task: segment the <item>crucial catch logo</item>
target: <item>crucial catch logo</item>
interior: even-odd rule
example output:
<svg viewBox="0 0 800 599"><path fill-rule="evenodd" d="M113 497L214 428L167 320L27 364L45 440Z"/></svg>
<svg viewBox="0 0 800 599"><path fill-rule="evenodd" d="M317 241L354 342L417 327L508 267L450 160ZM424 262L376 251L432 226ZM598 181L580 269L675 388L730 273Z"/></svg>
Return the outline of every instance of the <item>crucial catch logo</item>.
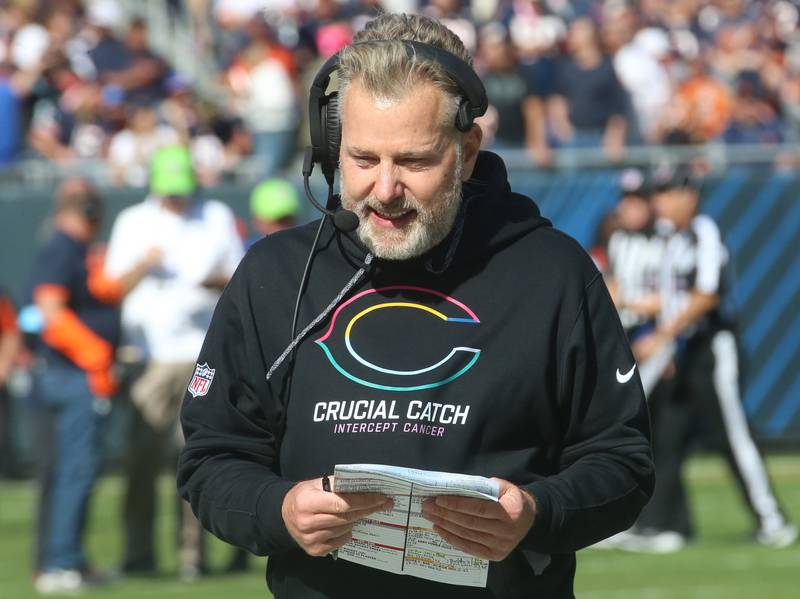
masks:
<svg viewBox="0 0 800 599"><path fill-rule="evenodd" d="M195 398L199 396L205 396L209 390L215 374L215 369L210 368L206 362L202 364L197 364L195 370L194 374L189 384L188 389L189 393Z"/></svg>

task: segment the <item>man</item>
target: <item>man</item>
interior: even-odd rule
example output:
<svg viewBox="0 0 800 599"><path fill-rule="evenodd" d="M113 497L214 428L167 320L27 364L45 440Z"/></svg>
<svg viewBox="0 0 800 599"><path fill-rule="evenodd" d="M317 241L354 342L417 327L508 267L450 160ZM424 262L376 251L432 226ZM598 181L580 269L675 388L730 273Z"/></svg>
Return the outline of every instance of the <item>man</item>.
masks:
<svg viewBox="0 0 800 599"><path fill-rule="evenodd" d="M220 292L233 272L243 252L232 212L222 202L198 199L196 179L188 149L182 146L170 146L157 151L151 164L149 197L143 202L121 212L114 225L109 243L105 270L112 276L129 268L150 247L158 247L162 255L161 267L149 274L123 304L122 322L124 339L144 371L131 384L130 395L135 411L130 440L125 507L126 553L122 569L129 573L153 573L157 570L154 542L155 484L167 443L175 435L179 405ZM180 569L183 579L195 578L204 567L200 529L186 505L180 529Z"/></svg>
<svg viewBox="0 0 800 599"><path fill-rule="evenodd" d="M117 385L114 373L114 351L117 340L118 302L158 260L158 254L146 253L113 280L104 276L88 247L99 231L104 209L102 200L84 179L72 178L64 181L57 190L53 220L53 234L37 252L31 278L31 299L41 316L42 326L36 356L33 398L36 415L41 491L39 510L36 590L45 594L77 591L93 578L82 544L89 498L98 471L102 426Z"/></svg>
<svg viewBox="0 0 800 599"><path fill-rule="evenodd" d="M179 465L179 486L205 526L229 542L269 556L267 580L275 597L572 597L576 550L629 526L645 502L653 484L646 410L631 354L604 284L589 258L573 240L553 230L531 201L510 191L504 166L496 155L479 152L480 128L464 125L461 92L440 64L410 53L405 40L424 40L468 64L471 59L456 36L437 22L425 17L385 14L372 21L339 56L341 204L358 216L358 228L352 235L324 226L300 305L298 331L319 319L300 339L288 361L278 359L290 340L292 313L314 231L312 225L274 234L252 247L222 297L198 361L206 371L202 397L190 392L183 403L182 420L187 440ZM447 496L426 502L422 512L445 542L470 554L491 560L486 588L458 587L393 574L323 557L348 542L355 521L392 504L380 494L324 492L321 477L339 463L370 462L497 477L501 495L497 503Z"/></svg>
<svg viewBox="0 0 800 599"><path fill-rule="evenodd" d="M626 117L628 100L624 89L617 78L611 59L604 54L594 22L587 16L575 20L570 24L567 43L570 55L561 62L556 85L556 94L553 100L553 131L558 143L567 148L602 148L607 158L612 161L619 161L624 153L627 125Z"/></svg>
<svg viewBox="0 0 800 599"><path fill-rule="evenodd" d="M491 99L492 109L496 114L496 122L491 148L499 150L525 147L537 164L544 166L550 164L551 158L546 140L546 127L544 111L544 101L539 91L533 87L533 83L517 60L516 52L505 27L497 23L492 23L483 27L480 37L480 53L485 70L481 78Z"/></svg>
<svg viewBox="0 0 800 599"><path fill-rule="evenodd" d="M659 218L658 227L665 240L660 290L660 310L657 329L637 343L638 356L644 361L671 345L674 365L656 389L650 402L653 412L655 459L659 474L654 495L637 525L637 532L623 539L622 548L663 553L680 550L693 536L694 531L682 477L683 463L693 442L699 439L725 456L756 524L755 540L763 545L781 547L792 544L798 536L798 528L789 523L780 508L759 451L750 433L741 401L737 344L730 316L722 308L722 298L726 292L724 272L729 259L718 228L710 217L698 213L699 192L688 170L677 169L662 180L654 197L654 207Z"/></svg>

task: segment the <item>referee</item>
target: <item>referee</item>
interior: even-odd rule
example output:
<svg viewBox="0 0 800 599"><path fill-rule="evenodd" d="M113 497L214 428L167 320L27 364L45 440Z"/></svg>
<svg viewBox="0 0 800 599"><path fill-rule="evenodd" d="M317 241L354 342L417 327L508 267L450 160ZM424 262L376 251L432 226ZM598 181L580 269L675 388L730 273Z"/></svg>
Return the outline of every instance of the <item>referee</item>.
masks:
<svg viewBox="0 0 800 599"><path fill-rule="evenodd" d="M622 548L663 553L680 550L694 533L682 475L684 461L693 443L698 441L724 455L737 481L744 500L756 523L755 540L764 546L783 547L792 544L798 536L798 528L788 522L778 503L761 455L751 435L741 401L739 381L738 350L731 317L721 310L726 268L730 259L716 223L709 217L698 213L699 192L687 170L679 169L658 180L652 204L658 217L657 228L663 239L664 252L660 278L660 310L655 331L635 344L638 361L643 362L670 344L675 347L674 368L669 368L650 398L654 432L655 461L658 474L655 493L640 517L635 534L627 534Z"/></svg>
<svg viewBox="0 0 800 599"><path fill-rule="evenodd" d="M664 251L664 239L655 233L653 212L650 202L651 188L642 172L637 169L628 169L620 176L620 199L615 210L617 228L609 239L607 250L608 263L604 273L607 286L618 310L621 322L631 343L653 330L660 305L659 288L660 272Z"/></svg>

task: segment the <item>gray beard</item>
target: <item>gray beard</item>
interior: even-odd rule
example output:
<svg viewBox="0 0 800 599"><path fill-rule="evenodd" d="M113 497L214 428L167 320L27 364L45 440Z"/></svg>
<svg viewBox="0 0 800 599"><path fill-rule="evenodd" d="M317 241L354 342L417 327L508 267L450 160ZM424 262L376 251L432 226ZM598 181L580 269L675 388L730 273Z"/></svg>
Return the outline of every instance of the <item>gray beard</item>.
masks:
<svg viewBox="0 0 800 599"><path fill-rule="evenodd" d="M396 261L407 260L424 254L441 242L451 231L456 219L461 202L463 163L459 155L451 180L440 196L431 208L423 208L415 198L403 198L389 205L383 205L372 197L368 197L358 202L350 200L345 194L342 185L342 203L343 207L356 213L360 220L357 232L359 238L372 254L381 259ZM401 230L382 230L371 225L369 212L370 206L383 213L398 214L412 209L417 211L416 218L409 226Z"/></svg>

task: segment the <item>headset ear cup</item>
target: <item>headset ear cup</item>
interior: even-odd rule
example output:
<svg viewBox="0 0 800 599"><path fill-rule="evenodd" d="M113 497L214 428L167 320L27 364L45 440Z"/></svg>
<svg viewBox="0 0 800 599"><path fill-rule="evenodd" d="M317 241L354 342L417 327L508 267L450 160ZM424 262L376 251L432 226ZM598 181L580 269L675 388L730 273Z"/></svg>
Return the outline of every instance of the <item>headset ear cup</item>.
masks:
<svg viewBox="0 0 800 599"><path fill-rule="evenodd" d="M471 106L469 102L466 98L462 98L457 112L455 125L458 130L462 132L468 132L472 126L473 120L471 110Z"/></svg>
<svg viewBox="0 0 800 599"><path fill-rule="evenodd" d="M339 120L339 99L338 92L333 92L327 96L327 101L323 109L323 119L324 145L326 149L326 164L321 165L324 171L330 172L331 176L338 169L341 138L341 128Z"/></svg>

